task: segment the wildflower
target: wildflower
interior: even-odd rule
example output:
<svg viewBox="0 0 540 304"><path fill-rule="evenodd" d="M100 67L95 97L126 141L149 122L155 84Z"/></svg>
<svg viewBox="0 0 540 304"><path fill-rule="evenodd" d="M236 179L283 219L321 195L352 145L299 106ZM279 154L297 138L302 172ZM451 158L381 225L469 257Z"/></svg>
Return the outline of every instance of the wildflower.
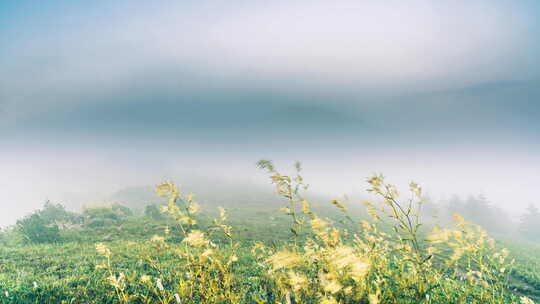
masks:
<svg viewBox="0 0 540 304"><path fill-rule="evenodd" d="M383 179L382 175L375 175L372 177L367 179L367 182L374 187L380 187L382 185Z"/></svg>
<svg viewBox="0 0 540 304"><path fill-rule="evenodd" d="M38 285L36 281L33 282L33 287L34 289L38 288Z"/></svg>
<svg viewBox="0 0 540 304"><path fill-rule="evenodd" d="M309 204L306 200L302 200L302 210L304 214L308 214L310 213Z"/></svg>
<svg viewBox="0 0 540 304"><path fill-rule="evenodd" d="M534 301L529 298L525 296L522 296L520 299L520 303L523 304L534 304Z"/></svg>
<svg viewBox="0 0 540 304"><path fill-rule="evenodd" d="M351 266L351 271L350 269L351 276L354 281L358 282L364 278L367 274L369 269L370 264L366 261L365 260L357 259Z"/></svg>
<svg viewBox="0 0 540 304"><path fill-rule="evenodd" d="M342 285L338 282L335 280L329 280L323 283L323 287L324 291L334 294L338 292L342 289Z"/></svg>
<svg viewBox="0 0 540 304"><path fill-rule="evenodd" d="M213 254L213 250L211 249L206 249L201 255L201 257L206 258Z"/></svg>
<svg viewBox="0 0 540 304"><path fill-rule="evenodd" d="M174 296L176 303L180 304L181 302L180 296L176 293L175 292Z"/></svg>
<svg viewBox="0 0 540 304"><path fill-rule="evenodd" d="M440 243L448 241L450 234L448 230L446 229L441 229L437 227L435 227L432 232L427 238L427 240L433 243Z"/></svg>
<svg viewBox="0 0 540 304"><path fill-rule="evenodd" d="M464 219L461 215L457 214L454 214L453 216L454 222L455 220L458 226L463 226L465 224L465 220Z"/></svg>
<svg viewBox="0 0 540 304"><path fill-rule="evenodd" d="M318 303L323 304L338 304L338 302L334 299L336 298L330 297L325 297Z"/></svg>
<svg viewBox="0 0 540 304"><path fill-rule="evenodd" d="M395 197L394 198L399 196L399 192L396 187L397 186L389 184L388 186L387 184L387 188L391 197ZM392 203L392 201L391 200L387 200L387 204L388 202L390 206Z"/></svg>
<svg viewBox="0 0 540 304"><path fill-rule="evenodd" d="M377 209L376 209L373 207L368 207L367 210L368 215L372 217L372 218L377 220L378 218L379 220L378 212L377 214Z"/></svg>
<svg viewBox="0 0 540 304"><path fill-rule="evenodd" d="M293 289L293 290L297 291L302 288L303 285L307 282L307 278L305 276L297 274L297 273L293 271L289 271L288 274L289 279L289 283Z"/></svg>
<svg viewBox="0 0 540 304"><path fill-rule="evenodd" d="M159 278L157 279L156 280L156 285L160 291L164 291L164 285L163 287L162 282L160 278Z"/></svg>
<svg viewBox="0 0 540 304"><path fill-rule="evenodd" d="M226 219L226 212L224 208L223 207L219 207L218 210L219 210L220 218L223 221L227 220Z"/></svg>
<svg viewBox="0 0 540 304"><path fill-rule="evenodd" d="M123 289L123 285L125 277L126 276L122 273L121 272L119 276L113 275L112 275L107 278L110 284L114 287L118 289Z"/></svg>
<svg viewBox="0 0 540 304"><path fill-rule="evenodd" d="M317 217L310 221L311 225L311 226L314 231L320 231L327 227L329 223Z"/></svg>
<svg viewBox="0 0 540 304"><path fill-rule="evenodd" d="M369 230L371 227L369 223L367 221L363 220L362 219L361 224L362 228L365 230Z"/></svg>
<svg viewBox="0 0 540 304"><path fill-rule="evenodd" d="M369 294L368 296L369 304L378 304L379 302L379 298L377 294Z"/></svg>
<svg viewBox="0 0 540 304"><path fill-rule="evenodd" d="M457 261L462 257L464 253L464 249L462 248L455 248L455 249L451 257L450 258L451 261Z"/></svg>
<svg viewBox="0 0 540 304"><path fill-rule="evenodd" d="M331 257L331 259L330 263L335 267L338 269L341 269L346 267L352 264L356 259L356 257L351 247L343 246L335 249Z"/></svg>
<svg viewBox="0 0 540 304"><path fill-rule="evenodd" d="M175 184L170 182L165 182L156 186L156 194L161 197L164 197L170 194L174 197L178 196L178 190Z"/></svg>
<svg viewBox="0 0 540 304"><path fill-rule="evenodd" d="M101 243L97 243L96 246L96 250L99 255L105 256L109 256L111 255L111 251L107 248L105 244Z"/></svg>
<svg viewBox="0 0 540 304"><path fill-rule="evenodd" d="M291 213L291 209L288 207L283 207L279 209L281 211L287 214L290 214Z"/></svg>
<svg viewBox="0 0 540 304"><path fill-rule="evenodd" d="M266 248L265 245L259 242L257 242L252 246L251 251L252 255L258 255L258 253L266 252L265 251Z"/></svg>
<svg viewBox="0 0 540 304"><path fill-rule="evenodd" d="M334 199L333 201L332 199L332 204L336 206L336 207L340 209L341 209L344 213L347 209L343 203L339 202L339 201Z"/></svg>
<svg viewBox="0 0 540 304"><path fill-rule="evenodd" d="M269 256L268 260L273 266L273 270L275 270L283 268L291 268L299 264L302 260L302 258L297 254L293 252L291 252L287 250L283 250L281 251L276 253L270 257Z"/></svg>
<svg viewBox="0 0 540 304"><path fill-rule="evenodd" d="M6 297L9 297L9 292L8 291L4 291L6 292L4 293Z"/></svg>
<svg viewBox="0 0 540 304"><path fill-rule="evenodd" d="M151 277L147 275L143 275L140 277L140 281L143 283L147 283L150 282L151 278Z"/></svg>
<svg viewBox="0 0 540 304"><path fill-rule="evenodd" d="M409 187L412 192L418 197L421 197L422 189L418 184L414 182L410 182Z"/></svg>
<svg viewBox="0 0 540 304"><path fill-rule="evenodd" d="M188 234L184 239L183 242L185 242L193 246L198 247L204 246L208 244L210 242L209 241L205 239L203 232L199 230L194 230Z"/></svg>
<svg viewBox="0 0 540 304"><path fill-rule="evenodd" d="M152 242L161 243L159 242L164 242L165 240L165 238L161 236L157 235L154 235L151 239Z"/></svg>
<svg viewBox="0 0 540 304"><path fill-rule="evenodd" d="M171 187L169 183L163 183L158 185L157 185L155 190L158 196L164 196L167 194L171 191Z"/></svg>
<svg viewBox="0 0 540 304"><path fill-rule="evenodd" d="M190 214L196 214L200 209L200 208L199 204L195 203L190 203L188 207L188 212L189 210Z"/></svg>

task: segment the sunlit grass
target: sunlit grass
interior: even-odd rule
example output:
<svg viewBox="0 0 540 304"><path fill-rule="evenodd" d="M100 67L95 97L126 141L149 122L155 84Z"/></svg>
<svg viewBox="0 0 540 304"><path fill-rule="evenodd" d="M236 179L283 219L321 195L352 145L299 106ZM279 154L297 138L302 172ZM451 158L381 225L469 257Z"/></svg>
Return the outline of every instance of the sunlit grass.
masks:
<svg viewBox="0 0 540 304"><path fill-rule="evenodd" d="M423 227L421 213L423 196L421 187L413 182L404 194L378 174L367 180L368 189L379 201L363 202L371 219L351 217L347 211L349 206L341 200L328 201L342 216L329 218L317 213L303 194L307 187L302 176L300 164L295 164L292 175L280 173L270 161L261 161L258 165L269 174L270 180L285 203L278 212L276 225L269 228L268 223L254 223L252 234L264 236L259 241L247 238L243 228L231 225L227 211L219 207L213 220L203 213L193 194L185 193L171 181L156 186L156 194L168 200L160 209L168 218L161 221L131 223L130 230L145 229L145 233L137 234L130 239L119 237L113 240L95 243L83 238L61 244L26 245L0 248L0 303L319 303L534 303L527 297L536 298L540 289L540 253L523 254L521 245L506 242L511 250L503 248L481 228L456 214L454 227ZM527 250L534 253L532 244Z"/></svg>

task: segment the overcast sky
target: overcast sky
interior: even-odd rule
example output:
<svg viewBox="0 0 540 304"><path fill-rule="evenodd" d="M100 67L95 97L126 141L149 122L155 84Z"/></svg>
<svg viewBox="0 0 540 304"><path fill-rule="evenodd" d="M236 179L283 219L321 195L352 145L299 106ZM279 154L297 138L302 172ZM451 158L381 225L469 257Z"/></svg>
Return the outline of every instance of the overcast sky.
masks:
<svg viewBox="0 0 540 304"><path fill-rule="evenodd" d="M304 162L307 176L317 192L341 194L365 189L364 178L375 172L383 172L392 182L419 181L433 196L483 194L492 202L517 214L527 203L539 203L537 197L540 180L540 5L537 1L151 1L26 1L4 0L0 5L0 223L6 224L40 206L46 198L55 201L99 199L127 186L155 184L165 178L184 179L190 174L265 183L253 164L260 158L274 159L282 168L297 159Z"/></svg>

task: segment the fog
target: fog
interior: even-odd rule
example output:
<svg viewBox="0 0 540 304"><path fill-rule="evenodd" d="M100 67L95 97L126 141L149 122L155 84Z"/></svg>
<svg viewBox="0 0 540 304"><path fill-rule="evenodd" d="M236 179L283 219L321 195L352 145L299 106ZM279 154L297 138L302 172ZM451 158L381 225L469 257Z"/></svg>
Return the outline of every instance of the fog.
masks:
<svg viewBox="0 0 540 304"><path fill-rule="evenodd" d="M8 225L42 205L45 200L75 205L107 199L114 192L132 186L156 184L165 179L185 181L192 176L209 178L208 192L216 180L247 184L266 184L267 178L254 167L260 158L273 159L278 167L289 168L296 159L303 162L311 191L329 196L364 192L365 178L378 171L386 175L390 181L402 185L411 180L419 182L435 198L479 193L514 216L521 214L528 203L537 203L536 192L540 179L540 6L534 1L455 1L448 3L421 1L382 3L378 1L345 1L333 4L326 1L192 1L147 3L94 1L92 5L67 1L37 4L18 4L8 1L0 3L0 203L0 226Z"/></svg>

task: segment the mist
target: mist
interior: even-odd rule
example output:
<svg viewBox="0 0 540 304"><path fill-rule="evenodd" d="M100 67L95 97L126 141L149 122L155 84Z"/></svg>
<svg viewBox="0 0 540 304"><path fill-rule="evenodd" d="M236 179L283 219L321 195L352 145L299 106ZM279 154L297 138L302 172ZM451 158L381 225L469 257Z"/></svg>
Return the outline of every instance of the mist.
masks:
<svg viewBox="0 0 540 304"><path fill-rule="evenodd" d="M492 203L516 216L535 200L540 174L540 105L540 7L534 1L492 1L436 3L426 1L394 2L391 7L375 1L329 3L324 1L272 1L145 3L96 1L93 5L64 1L35 5L16 5L8 1L0 4L0 186L0 225L7 226L41 206L47 200L74 206L108 199L114 193L127 187L153 185L165 180L187 181L192 176L249 185L267 184L265 176L254 167L260 158L272 159L284 169L301 160L312 192L332 196L365 192L365 178L379 172L398 185L417 180L434 198L483 194Z"/></svg>

